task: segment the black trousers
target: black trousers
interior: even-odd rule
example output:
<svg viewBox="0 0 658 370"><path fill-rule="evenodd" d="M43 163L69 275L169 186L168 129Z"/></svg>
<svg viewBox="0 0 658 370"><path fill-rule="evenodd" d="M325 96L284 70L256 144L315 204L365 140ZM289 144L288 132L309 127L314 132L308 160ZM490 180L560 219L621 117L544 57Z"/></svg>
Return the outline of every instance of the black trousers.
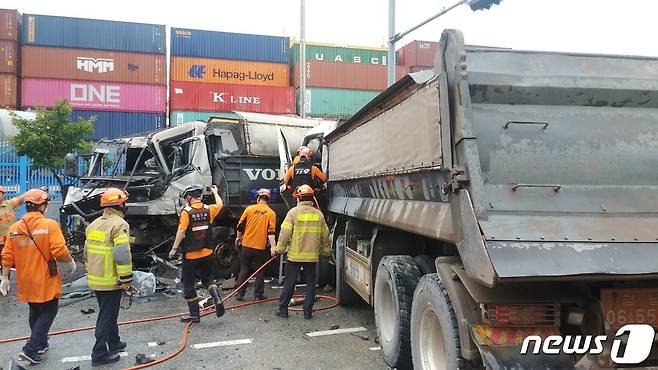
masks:
<svg viewBox="0 0 658 370"><path fill-rule="evenodd" d="M123 290L114 290L110 291L95 291L96 298L99 306L99 311L96 324L95 335L96 341L92 351L92 360L96 360L109 355L109 348L116 347L120 341L117 322L119 313Z"/></svg>
<svg viewBox="0 0 658 370"><path fill-rule="evenodd" d="M35 355L37 351L45 349L48 345L48 337L47 335L56 316L58 311L58 299L56 298L50 301L42 303L29 303L29 315L28 319L31 331L31 335L29 340L23 348L23 352L29 355Z"/></svg>
<svg viewBox="0 0 658 370"><path fill-rule="evenodd" d="M212 261L213 255L198 259L183 259L182 266L182 272L183 294L186 301L190 302L196 299L197 295L195 287L197 276L206 288L213 284L212 266L213 260Z"/></svg>
<svg viewBox="0 0 658 370"><path fill-rule="evenodd" d="M279 301L279 311L287 311L289 303L294 293L296 282L302 268L304 272L304 279L306 284L304 306L304 312L311 313L315 299L316 286L316 262L296 262L286 261L285 270L285 276L283 289Z"/></svg>
<svg viewBox="0 0 658 370"><path fill-rule="evenodd" d="M241 266L237 284L238 286L245 282L250 275L257 269L263 265L267 258L267 254L266 250L258 250L246 247L242 247L240 259ZM255 295L264 295L264 270L262 270L255 276L254 291ZM239 295L244 296L246 292L246 285L238 293Z"/></svg>

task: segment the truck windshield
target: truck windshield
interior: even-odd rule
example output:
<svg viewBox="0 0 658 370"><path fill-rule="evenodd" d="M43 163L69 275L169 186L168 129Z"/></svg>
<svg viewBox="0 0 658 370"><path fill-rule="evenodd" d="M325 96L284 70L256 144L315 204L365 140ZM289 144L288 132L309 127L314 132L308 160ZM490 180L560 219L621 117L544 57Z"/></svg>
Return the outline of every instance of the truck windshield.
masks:
<svg viewBox="0 0 658 370"><path fill-rule="evenodd" d="M87 171L88 176L129 176L134 168L136 174L149 175L157 175L160 170L157 162L150 149L143 150L144 146L132 146L127 143L116 143L112 144L104 143L99 143L96 148L89 162L89 171Z"/></svg>

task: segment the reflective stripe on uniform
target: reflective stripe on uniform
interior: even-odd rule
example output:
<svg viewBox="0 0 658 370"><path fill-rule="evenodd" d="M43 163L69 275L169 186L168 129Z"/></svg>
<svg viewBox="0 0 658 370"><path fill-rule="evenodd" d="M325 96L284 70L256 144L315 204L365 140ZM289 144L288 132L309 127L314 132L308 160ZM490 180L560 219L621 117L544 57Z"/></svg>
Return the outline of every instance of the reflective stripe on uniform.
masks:
<svg viewBox="0 0 658 370"><path fill-rule="evenodd" d="M205 225L201 226L193 227L192 229L193 233L195 231L207 230L209 227L209 225Z"/></svg>
<svg viewBox="0 0 658 370"><path fill-rule="evenodd" d="M288 221L284 221L281 225L281 229L291 230L293 229L293 225L292 223Z"/></svg>
<svg viewBox="0 0 658 370"><path fill-rule="evenodd" d="M131 264L121 265L117 264L116 266L118 275L122 276L132 274L132 266Z"/></svg>
<svg viewBox="0 0 658 370"><path fill-rule="evenodd" d="M113 240L114 245L127 244L129 244L129 237L126 233L122 233L115 237Z"/></svg>
<svg viewBox="0 0 658 370"><path fill-rule="evenodd" d="M104 244L106 239L106 233L102 231L94 230L92 230L88 232L87 237L87 241L92 241L99 242Z"/></svg>
<svg viewBox="0 0 658 370"><path fill-rule="evenodd" d="M112 286L117 285L118 281L117 277L105 277L90 275L88 273L87 277L89 286L90 285L105 286Z"/></svg>
<svg viewBox="0 0 658 370"><path fill-rule="evenodd" d="M49 230L47 229L36 229L32 231L32 235L44 235L49 234Z"/></svg>
<svg viewBox="0 0 658 370"><path fill-rule="evenodd" d="M320 221L320 215L316 213L303 213L298 215L297 220L301 222L316 222Z"/></svg>

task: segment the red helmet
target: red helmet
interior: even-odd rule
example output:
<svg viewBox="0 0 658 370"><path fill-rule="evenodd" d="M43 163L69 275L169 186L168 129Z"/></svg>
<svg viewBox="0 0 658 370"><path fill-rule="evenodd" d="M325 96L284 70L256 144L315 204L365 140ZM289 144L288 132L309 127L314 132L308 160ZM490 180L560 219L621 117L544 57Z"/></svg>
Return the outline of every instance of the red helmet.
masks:
<svg viewBox="0 0 658 370"><path fill-rule="evenodd" d="M312 156L312 151L306 146L301 146L298 151L300 157L304 157L308 159Z"/></svg>
<svg viewBox="0 0 658 370"><path fill-rule="evenodd" d="M0 186L0 192L2 193L6 193L6 190L4 186Z"/></svg>
<svg viewBox="0 0 658 370"><path fill-rule="evenodd" d="M116 188L109 188L101 195L100 205L101 207L116 206L120 205L126 202L128 198L128 194L124 190Z"/></svg>
<svg viewBox="0 0 658 370"><path fill-rule="evenodd" d="M50 199L47 193L42 190L38 189L29 189L24 195L24 202L26 203L30 203L39 205L50 201Z"/></svg>
<svg viewBox="0 0 658 370"><path fill-rule="evenodd" d="M257 195L262 197L263 196L268 197L266 198L271 199L271 191L268 189L262 188L257 191Z"/></svg>
<svg viewBox="0 0 658 370"><path fill-rule="evenodd" d="M299 186L293 194L294 198L295 197L314 196L315 194L313 188L308 185L304 184L304 185Z"/></svg>

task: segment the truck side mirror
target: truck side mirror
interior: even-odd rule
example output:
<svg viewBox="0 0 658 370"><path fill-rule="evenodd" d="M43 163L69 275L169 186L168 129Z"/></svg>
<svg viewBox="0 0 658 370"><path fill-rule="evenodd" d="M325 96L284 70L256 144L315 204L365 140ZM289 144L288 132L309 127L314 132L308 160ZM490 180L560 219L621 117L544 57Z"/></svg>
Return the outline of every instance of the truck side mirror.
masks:
<svg viewBox="0 0 658 370"><path fill-rule="evenodd" d="M65 157L65 165L64 172L67 177L78 177L78 168L77 164L78 160L77 156L71 153L68 153Z"/></svg>

